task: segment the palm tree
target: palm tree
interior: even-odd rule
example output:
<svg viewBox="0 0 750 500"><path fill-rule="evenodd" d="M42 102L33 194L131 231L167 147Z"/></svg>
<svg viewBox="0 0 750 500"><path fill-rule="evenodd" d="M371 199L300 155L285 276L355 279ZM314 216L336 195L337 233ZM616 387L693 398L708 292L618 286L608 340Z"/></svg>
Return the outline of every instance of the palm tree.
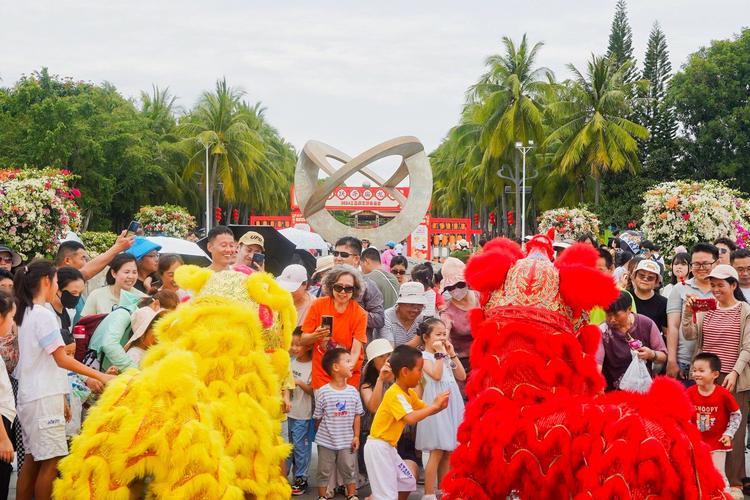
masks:
<svg viewBox="0 0 750 500"><path fill-rule="evenodd" d="M178 110L176 103L177 98L169 92L169 87L161 88L156 85L152 85L152 90L151 95L141 90L141 114L149 119L153 130L162 137L173 131L176 124L175 114Z"/></svg>
<svg viewBox="0 0 750 500"><path fill-rule="evenodd" d="M627 96L632 95L623 79L624 75L632 63L627 62L616 68L606 57L592 55L585 77L574 65L567 65L574 75L574 79L562 88L560 101L549 103L547 108L553 123L553 129L542 146L553 151L551 161L559 176L573 175L579 186L582 171L595 180L595 205L599 204L601 177L605 172L636 171L639 167L637 139L648 138L648 130L624 117L632 115L632 104Z"/></svg>
<svg viewBox="0 0 750 500"><path fill-rule="evenodd" d="M533 140L540 144L544 138L543 120L544 116L538 98L544 94L549 82L553 77L552 72L544 67L534 68L535 58L543 45L540 41L530 48L525 33L518 48L508 36L502 38L506 54L489 56L485 62L489 69L469 91L469 99L482 102L487 114L482 133L482 140L485 145L485 160L500 159L510 160L515 153L515 142L520 141L525 143L529 140Z"/></svg>
<svg viewBox="0 0 750 500"><path fill-rule="evenodd" d="M218 80L214 92L204 92L193 110L180 121L177 132L183 137L180 143L188 158L183 174L184 179L199 177L204 190L206 180L202 173L205 166L205 150L208 149L209 161L209 198L207 202L210 207L220 181L223 186L223 194L228 202L240 202L246 200L256 193L262 193L270 187L263 182L263 177L258 175L260 166L264 158L264 145L262 136L248 124L253 121L242 101L244 91L229 87L225 78Z"/></svg>
<svg viewBox="0 0 750 500"><path fill-rule="evenodd" d="M534 63L542 42L530 47L525 34L518 46L506 36L502 40L505 50L504 54L490 56L486 61L487 71L474 86L470 87L460 125L453 128L446 139L451 145L444 148L442 159L453 158L453 168L442 167L449 181L445 201L455 207L459 202L454 198L460 194L465 194L475 201L481 214L496 206L500 198L503 212L506 204L504 190L506 183L497 176L496 172L503 163L513 163L516 154L515 142L533 140L540 144L544 138L544 113L538 98L544 95L553 77L551 71L545 68L535 68Z"/></svg>

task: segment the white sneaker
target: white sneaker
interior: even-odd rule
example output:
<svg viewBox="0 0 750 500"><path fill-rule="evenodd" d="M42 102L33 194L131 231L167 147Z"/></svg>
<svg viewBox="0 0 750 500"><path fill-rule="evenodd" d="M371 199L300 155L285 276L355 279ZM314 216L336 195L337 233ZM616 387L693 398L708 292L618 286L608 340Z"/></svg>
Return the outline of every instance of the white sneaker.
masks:
<svg viewBox="0 0 750 500"><path fill-rule="evenodd" d="M742 500L744 499L744 495L741 489L736 487L730 487L727 491L731 496L733 500Z"/></svg>

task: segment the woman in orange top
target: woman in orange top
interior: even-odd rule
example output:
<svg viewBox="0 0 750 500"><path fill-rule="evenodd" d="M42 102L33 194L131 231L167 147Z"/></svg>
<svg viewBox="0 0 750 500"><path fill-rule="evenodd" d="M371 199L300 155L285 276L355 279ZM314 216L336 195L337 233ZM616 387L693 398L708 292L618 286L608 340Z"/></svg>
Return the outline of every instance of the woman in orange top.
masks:
<svg viewBox="0 0 750 500"><path fill-rule="evenodd" d="M322 286L326 296L316 299L310 307L302 325L301 344L306 345L313 345L312 372L312 389L318 389L329 382L330 378L322 368L322 358L327 350L336 347L342 347L350 351L354 364L352 375L347 382L350 386L359 387L360 375L366 341L367 312L353 299L363 293L364 285L361 276L355 268L347 265L340 265L335 267L325 275ZM333 316L333 326L332 331L322 324L322 316Z"/></svg>

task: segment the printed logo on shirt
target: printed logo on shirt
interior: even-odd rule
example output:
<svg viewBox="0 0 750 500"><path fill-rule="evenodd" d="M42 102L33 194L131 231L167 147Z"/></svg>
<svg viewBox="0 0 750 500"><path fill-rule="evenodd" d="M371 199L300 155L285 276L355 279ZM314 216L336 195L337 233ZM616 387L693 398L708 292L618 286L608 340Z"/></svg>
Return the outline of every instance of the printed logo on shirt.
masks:
<svg viewBox="0 0 750 500"><path fill-rule="evenodd" d="M696 417L697 426L701 432L705 432L711 429L714 425L716 421L716 417L712 416L719 410L718 406L711 407L695 407L698 411Z"/></svg>
<svg viewBox="0 0 750 500"><path fill-rule="evenodd" d="M333 415L334 416L347 416L349 413L346 408L346 402L344 401L340 401L335 403L335 406L336 410Z"/></svg>

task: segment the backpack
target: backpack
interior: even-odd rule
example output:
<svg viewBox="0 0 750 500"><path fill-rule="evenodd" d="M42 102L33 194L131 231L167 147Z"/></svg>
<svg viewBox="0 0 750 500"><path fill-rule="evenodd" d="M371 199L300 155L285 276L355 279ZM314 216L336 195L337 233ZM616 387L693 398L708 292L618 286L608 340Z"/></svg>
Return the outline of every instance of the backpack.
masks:
<svg viewBox="0 0 750 500"><path fill-rule="evenodd" d="M102 322L110 313L89 315L81 318L73 328L73 336L76 342L75 359L88 366L99 370L103 361L104 353L97 353L97 351L91 350L89 348L90 341L99 326ZM111 311L113 312L119 309L127 309L123 307L117 306Z"/></svg>

